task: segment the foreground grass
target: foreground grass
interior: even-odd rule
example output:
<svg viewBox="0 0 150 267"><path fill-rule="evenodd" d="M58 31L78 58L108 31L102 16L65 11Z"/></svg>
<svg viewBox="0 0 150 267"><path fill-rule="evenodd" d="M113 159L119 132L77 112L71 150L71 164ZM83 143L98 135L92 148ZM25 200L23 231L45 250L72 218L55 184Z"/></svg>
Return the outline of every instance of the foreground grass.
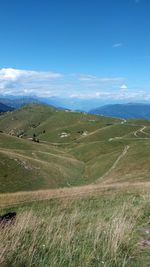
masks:
<svg viewBox="0 0 150 267"><path fill-rule="evenodd" d="M1 212L13 210L17 210L17 219L14 224L7 227L1 227L0 240L0 249L1 253L0 260L1 267L26 267L30 266L43 267L48 266L53 267L92 266L96 267L100 266L111 267L136 267L148 267L150 254L147 249L141 249L139 242L144 237L143 228L147 223L150 215L149 208L149 195L147 191L123 190L118 190L110 189L94 195L89 195L85 197L64 199L53 199L45 201L25 204L10 208L4 207Z"/></svg>

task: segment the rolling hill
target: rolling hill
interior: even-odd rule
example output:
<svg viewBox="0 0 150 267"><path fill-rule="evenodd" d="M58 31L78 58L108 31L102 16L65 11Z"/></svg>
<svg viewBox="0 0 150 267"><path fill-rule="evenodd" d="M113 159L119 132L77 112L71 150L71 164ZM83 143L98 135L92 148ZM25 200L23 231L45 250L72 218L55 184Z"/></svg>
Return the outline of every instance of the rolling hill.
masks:
<svg viewBox="0 0 150 267"><path fill-rule="evenodd" d="M39 136L42 140L53 141L58 141L62 142L67 141L71 138L71 140L79 137L86 132L93 131L105 126L110 126L108 125L121 121L117 119L107 118L101 118L98 116L91 115L86 113L73 112L66 110L61 110L51 107L43 105L37 104L31 104L26 106L14 111L14 112L0 117L0 129L6 133L17 136L22 135L27 138L28 137L32 137L33 133ZM67 131L67 136L64 138L61 137L61 134L65 131Z"/></svg>
<svg viewBox="0 0 150 267"><path fill-rule="evenodd" d="M31 104L17 110L0 115L0 214L16 211L16 219L6 227L0 223L0 248L3 252L0 256L0 266L5 267L9 266L16 267L40 266L61 267L83 266L92 267L102 266L111 267L149 267L149 225L150 207L149 203L150 175L150 121L140 119L124 120L78 112L72 112L38 104ZM33 135L37 138L39 142L32 141Z"/></svg>
<svg viewBox="0 0 150 267"><path fill-rule="evenodd" d="M138 118L146 119L150 119L150 104L131 103L127 103L129 104L115 104L107 105L91 110L90 113L93 114L108 116L119 118L130 119L140 119Z"/></svg>
<svg viewBox="0 0 150 267"><path fill-rule="evenodd" d="M1 168L0 180L2 184L0 191L3 192L9 191L9 192L25 190L31 190L61 187L75 185L87 184L91 178L86 174L86 180L84 174L86 168L84 160L79 159L69 152L72 146L77 146L78 143L85 142L87 135L96 135L101 129L109 127L119 121L119 120L108 118L102 118L95 116L81 113L58 110L50 107L37 104L32 104L15 111L0 117L0 131L1 129L0 140ZM31 141L34 133L41 142L38 143Z"/></svg>
<svg viewBox="0 0 150 267"><path fill-rule="evenodd" d="M128 181L133 180L139 180L148 179L150 158L146 155L150 153L148 144L149 142L149 125L148 121L127 121L101 116L92 115L85 113L66 111L47 106L38 104L31 104L0 117L0 140L1 168L0 180L2 184L1 188L1 192L10 192L64 187L80 185L86 185L90 183L97 183L97 181L109 180L113 175L113 181L126 181L126 176ZM138 161L136 154L139 149L141 155L143 155L143 160ZM120 163L110 172L109 171L118 159ZM124 156L124 151L126 147L130 147L128 153ZM36 139L38 143L32 141L34 135ZM138 169L138 174L133 171ZM146 163L143 162L146 157ZM138 168L135 167L138 163Z"/></svg>

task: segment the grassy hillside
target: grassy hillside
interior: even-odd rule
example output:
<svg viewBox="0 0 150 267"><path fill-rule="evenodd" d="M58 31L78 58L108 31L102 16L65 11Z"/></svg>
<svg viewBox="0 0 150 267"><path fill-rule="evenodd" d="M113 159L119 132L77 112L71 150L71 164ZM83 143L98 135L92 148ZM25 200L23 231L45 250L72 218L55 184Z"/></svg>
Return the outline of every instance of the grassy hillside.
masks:
<svg viewBox="0 0 150 267"><path fill-rule="evenodd" d="M118 165L105 178L108 182L122 182L126 181L130 182L141 181L150 181L150 140L140 140L137 142L133 142L128 143L129 145L128 153L123 157Z"/></svg>
<svg viewBox="0 0 150 267"><path fill-rule="evenodd" d="M62 142L74 139L81 136L84 132L89 131L87 132L93 131L99 128L121 121L116 119L102 117L75 112L71 112L62 110L58 110L47 106L43 106L39 104L31 104L13 112L0 116L0 130L15 136L32 137L34 133L38 136L43 140L55 142L53 141L62 141ZM65 130L68 135L68 138L60 138L61 135Z"/></svg>
<svg viewBox="0 0 150 267"><path fill-rule="evenodd" d="M142 132L144 126L144 131L149 131L149 122L145 121L131 121L127 122L113 119L101 116L90 115L82 113L59 110L37 104L33 104L4 115L0 117L0 129L4 132L0 134L0 150L1 160L0 165L1 169L0 178L1 185L0 192L9 192L34 190L52 188L68 187L78 185L93 183L105 182L110 180L119 181L148 179L149 175L150 157L148 133ZM41 141L38 143L31 141L34 132ZM129 151L124 156L124 149L128 146L130 147ZM14 137L20 134L22 129L22 138Z"/></svg>
<svg viewBox="0 0 150 267"><path fill-rule="evenodd" d="M43 106L38 104L30 104L30 105L23 107L20 109L8 113L1 116L0 117L0 130L10 134L13 135L19 136L21 135L25 135L27 130L36 128L41 122L45 120L55 112L55 109L47 106Z"/></svg>
<svg viewBox="0 0 150 267"><path fill-rule="evenodd" d="M15 267L23 266L52 267L65 267L80 266L95 267L99 266L114 267L149 267L149 246L145 245L149 237L149 191L147 186L130 185L130 187L122 186L118 188L101 188L97 191L89 192L85 195L81 190L79 196L71 189L67 197L60 194L55 199L55 193L53 196L47 191L35 193L22 193L22 195L12 194L8 195L0 195L1 203L5 203L1 208L1 214L10 211L17 211L17 218L14 224L8 227L0 228L0 247L3 252L0 257L0 263L2 267L10 266ZM27 202L19 203L25 197ZM36 201L32 202L35 196L36 193ZM11 204L8 206L9 200ZM15 206L13 203L15 199Z"/></svg>
<svg viewBox="0 0 150 267"><path fill-rule="evenodd" d="M0 215L6 212L17 211L17 216L15 222L4 227L0 227L0 266L5 267L71 267L75 266L86 267L149 267L150 254L149 249L150 232L149 221L150 215L149 196L150 182L149 178L150 170L150 138L149 134L150 122L142 120L124 121L80 113L58 110L44 106L34 104L0 117L0 144ZM39 139L39 143L31 141L34 132ZM21 133L22 139L18 137Z"/></svg>
<svg viewBox="0 0 150 267"><path fill-rule="evenodd" d="M84 168L84 163L81 162L61 151L57 149L52 146L48 146L44 144L39 144L29 141L9 136L4 134L0 134L0 158L1 156L0 166L1 170L0 175L0 181L1 183L0 192L11 192L25 190L32 190L61 187L62 186L66 186L71 182L75 184L79 184L82 183L82 175Z"/></svg>

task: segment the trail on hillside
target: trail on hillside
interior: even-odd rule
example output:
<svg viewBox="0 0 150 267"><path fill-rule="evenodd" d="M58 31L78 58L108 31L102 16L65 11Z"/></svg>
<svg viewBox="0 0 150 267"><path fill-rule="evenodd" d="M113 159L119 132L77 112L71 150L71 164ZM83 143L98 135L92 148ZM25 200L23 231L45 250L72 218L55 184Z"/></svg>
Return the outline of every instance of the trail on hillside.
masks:
<svg viewBox="0 0 150 267"><path fill-rule="evenodd" d="M125 156L130 148L130 146L126 145L121 153L117 158L109 170L97 179L102 182L100 183L92 184L67 188L53 189L34 191L30 192L26 192L10 193L0 194L0 207L10 206L27 203L30 203L38 201L43 201L52 199L57 198L67 198L80 197L98 192L105 191L112 188L118 189L123 188L139 188L141 187L146 188L150 188L150 182L133 182L135 183L129 182L118 182L106 181L107 183L101 181L104 178L111 174L111 173ZM0 149L0 152L11 156L22 157L31 160L31 158L25 155L20 154L6 149ZM146 126L141 126L141 128L133 132L132 132L136 138L133 140L142 139L150 139L150 138L139 138L138 133L139 132L150 135L144 131L146 128ZM111 126L107 126L96 130L96 131L89 133L87 136L83 136L82 139L86 137ZM39 159L32 158L37 162L44 163L46 162ZM68 161L68 157L60 156L59 154L58 158L66 158ZM79 161L73 158L72 158L69 160ZM118 139L115 136L112 140ZM120 139L125 139L127 138L120 137ZM48 154L52 154L47 152ZM37 151L40 152L42 151ZM41 152L44 153L46 152Z"/></svg>
<svg viewBox="0 0 150 267"><path fill-rule="evenodd" d="M76 139L76 141L83 139L95 134L96 133L100 132L101 131L109 128L113 126L111 125L103 127L102 127L96 130L89 133L86 134L88 135L83 136L85 135L83 135Z"/></svg>
<svg viewBox="0 0 150 267"><path fill-rule="evenodd" d="M128 183L114 183L108 184L100 183L98 184L91 184L77 187L65 188L56 189L42 190L37 191L33 192L24 192L12 193L0 194L0 199L1 207L4 206L9 205L13 206L14 205L28 203L38 201L47 200L56 198L60 198L79 197L88 194L101 191L102 190L106 190L109 188L119 188L123 186L128 186L132 184ZM118 157L112 166L101 178L101 179L110 174L112 170L116 167L119 162L127 153L130 147L131 146L125 146L124 150L122 152Z"/></svg>
<svg viewBox="0 0 150 267"><path fill-rule="evenodd" d="M150 135L150 133L148 133L144 131L147 127L144 128L144 130L143 128L141 132L147 135Z"/></svg>
<svg viewBox="0 0 150 267"><path fill-rule="evenodd" d="M101 181L101 180L109 175L116 167L120 161L127 153L130 147L128 144L127 146L125 146L124 150L122 152L118 157L116 160L107 172L102 175L102 176L97 179L97 182Z"/></svg>
<svg viewBox="0 0 150 267"><path fill-rule="evenodd" d="M138 140L136 139L141 140L149 140L150 138L150 137L139 137L138 134L138 133L142 133L146 135L149 135L150 136L150 133L148 133L144 131L147 127L148 126L141 126L143 127L135 131L131 131L131 132L123 136L117 137L113 137L108 139L109 142L121 139L124 140ZM136 138L131 138L133 137L127 138L125 137L129 135L129 134L133 134Z"/></svg>
<svg viewBox="0 0 150 267"><path fill-rule="evenodd" d="M142 128L137 130L134 132L134 136L139 138L138 133L142 133L145 134L150 135L148 132L147 134L144 130L148 127L146 126L142 126ZM143 137L142 139L144 139Z"/></svg>
<svg viewBox="0 0 150 267"><path fill-rule="evenodd" d="M1 149L0 147L0 153L6 154L6 155L15 157L19 158L23 158L31 161L32 160L36 162L48 165L49 163L49 162L45 160L45 161L38 158L36 158L32 157L33 154L30 156L25 155L12 150L11 151L7 149ZM71 157L67 157L55 154L50 153L48 152L37 151L33 152L36 154L36 152L38 152L49 155L49 156L53 156L54 157L63 159L69 162L74 162L78 163L79 162L83 162L81 161L80 161L70 156Z"/></svg>

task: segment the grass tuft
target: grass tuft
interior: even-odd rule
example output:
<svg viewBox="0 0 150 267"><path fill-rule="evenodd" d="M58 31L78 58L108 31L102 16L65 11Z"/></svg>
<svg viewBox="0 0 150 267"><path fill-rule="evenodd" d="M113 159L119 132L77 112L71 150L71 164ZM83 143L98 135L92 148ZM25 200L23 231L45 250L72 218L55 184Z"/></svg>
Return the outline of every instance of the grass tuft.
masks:
<svg viewBox="0 0 150 267"><path fill-rule="evenodd" d="M131 260L137 252L137 248L135 245L134 235L139 215L139 208L134 207L128 203L124 203L122 208L119 206L114 208L108 216L103 216L100 211L91 209L91 201L89 200L82 203L82 208L80 205L82 201L78 200L77 202L65 200L62 205L57 205L57 212L56 210L56 206L52 207L45 206L45 210L39 209L35 211L34 207L26 210L21 210L15 224L11 226L1 228L0 252L1 250L0 262L2 267L7 266L18 267L16 266L37 267L46 266L56 267L88 266L86 267L96 266L115 267L130 266Z"/></svg>

